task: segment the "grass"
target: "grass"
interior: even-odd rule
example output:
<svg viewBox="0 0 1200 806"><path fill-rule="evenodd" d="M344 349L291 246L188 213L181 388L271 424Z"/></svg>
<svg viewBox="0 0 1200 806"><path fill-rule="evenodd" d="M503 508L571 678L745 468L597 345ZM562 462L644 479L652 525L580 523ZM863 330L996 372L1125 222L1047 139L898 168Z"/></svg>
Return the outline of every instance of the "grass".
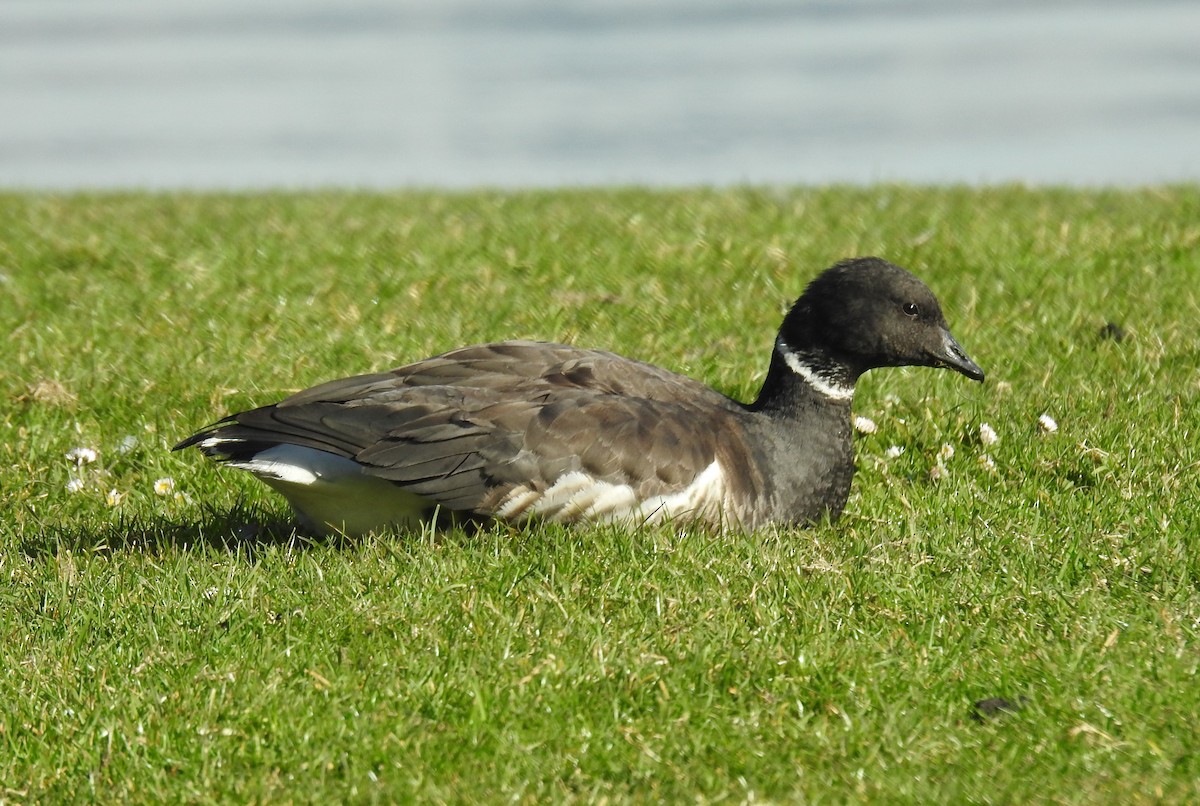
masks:
<svg viewBox="0 0 1200 806"><path fill-rule="evenodd" d="M0 195L0 316L7 334L0 364L0 784L0 802L669 801L1183 803L1200 799L1200 507L1197 398L1200 393L1200 187L1125 191L882 187L863 189L247 195ZM859 474L844 518L817 528L716 536L692 530L555 529L400 535L312 542L291 534L286 507L253 479L167 448L213 418L334 377L396 365L463 343L526 336L604 347L684 371L744 400L756 391L780 314L818 269L844 256L874 252L912 268L938 292L955 334L990 377L981 387L945 371L880 370L863 379L854 407L879 427L857 438ZM972 703L997 696L1021 709L977 719ZM96 450L97 461L78 466L66 456L76 446ZM981 444L980 424L993 426L1000 443ZM1060 428L1044 434L1036 420L1046 412ZM1125 331L1122 340L1102 336L1109 321Z"/></svg>

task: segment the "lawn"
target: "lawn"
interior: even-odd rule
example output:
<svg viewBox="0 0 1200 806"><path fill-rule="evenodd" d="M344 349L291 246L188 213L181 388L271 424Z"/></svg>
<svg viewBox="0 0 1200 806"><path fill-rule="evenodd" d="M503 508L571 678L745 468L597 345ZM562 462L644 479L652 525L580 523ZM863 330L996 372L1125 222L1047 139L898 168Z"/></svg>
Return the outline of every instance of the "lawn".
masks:
<svg viewBox="0 0 1200 806"><path fill-rule="evenodd" d="M0 195L0 452L0 802L744 802L1193 802L1200 798L1200 417L1200 187L1095 191L882 187L871 188L252 195ZM812 276L838 258L877 253L913 270L936 291L956 337L989 375L984 385L930 369L875 370L860 383L854 409L877 427L856 437L859 472L843 519L814 528L711 535L701 530L537 527L314 540L293 534L286 505L250 477L169 447L212 419L332 378L394 366L462 344L521 336L603 347L679 370L743 400L757 392L781 314ZM975 707L997 697L1009 708Z"/></svg>

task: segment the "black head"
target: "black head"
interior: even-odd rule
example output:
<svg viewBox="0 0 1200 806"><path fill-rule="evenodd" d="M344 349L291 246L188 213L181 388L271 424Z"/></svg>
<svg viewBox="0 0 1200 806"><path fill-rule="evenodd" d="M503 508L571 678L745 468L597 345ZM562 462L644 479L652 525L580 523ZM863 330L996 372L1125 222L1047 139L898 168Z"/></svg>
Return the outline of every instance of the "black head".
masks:
<svg viewBox="0 0 1200 806"><path fill-rule="evenodd" d="M784 319L779 338L793 351L818 355L845 368L851 382L867 370L877 367L914 365L950 368L980 382L984 377L983 370L968 357L950 333L937 300L928 287L908 271L874 256L845 260L833 266L813 280Z"/></svg>

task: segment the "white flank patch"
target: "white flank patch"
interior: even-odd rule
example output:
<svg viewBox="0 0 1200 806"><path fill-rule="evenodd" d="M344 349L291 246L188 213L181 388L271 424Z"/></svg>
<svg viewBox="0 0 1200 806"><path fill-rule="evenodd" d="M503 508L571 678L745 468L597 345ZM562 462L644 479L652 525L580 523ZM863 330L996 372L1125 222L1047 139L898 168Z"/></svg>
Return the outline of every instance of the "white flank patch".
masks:
<svg viewBox="0 0 1200 806"><path fill-rule="evenodd" d="M790 369L805 380L819 393L831 399L841 401L848 401L852 399L854 394L854 387L842 385L824 378L821 374L803 361L799 354L794 351L780 338L776 344L776 348Z"/></svg>
<svg viewBox="0 0 1200 806"><path fill-rule="evenodd" d="M517 519L533 504L540 498L541 494L526 487L521 486L514 489L503 501L495 513L495 517L502 520L510 520Z"/></svg>
<svg viewBox="0 0 1200 806"><path fill-rule="evenodd" d="M688 519L718 519L724 512L727 492L723 470L715 459L704 471L695 478L689 486L679 493L667 496L662 496L643 502L638 509L646 514L645 520L652 523L667 519L683 518Z"/></svg>
<svg viewBox="0 0 1200 806"><path fill-rule="evenodd" d="M597 494L596 488L601 486L606 487L612 486L581 472L571 472L559 477L527 511L532 515L556 515L578 497L592 498Z"/></svg>
<svg viewBox="0 0 1200 806"><path fill-rule="evenodd" d="M637 500L632 488L627 485L609 485L609 489L602 491L581 514L581 520L596 520L605 517L607 513L622 512L629 512L636 506Z"/></svg>
<svg viewBox="0 0 1200 806"><path fill-rule="evenodd" d="M507 495L495 512L496 518L519 521L540 516L549 522L568 523L580 521L625 522L637 525L674 519L689 520L702 519L716 521L727 511L727 491L723 470L715 460L684 489L676 493L638 501L632 486L606 482L579 471L565 474L541 494L523 485L515 488Z"/></svg>

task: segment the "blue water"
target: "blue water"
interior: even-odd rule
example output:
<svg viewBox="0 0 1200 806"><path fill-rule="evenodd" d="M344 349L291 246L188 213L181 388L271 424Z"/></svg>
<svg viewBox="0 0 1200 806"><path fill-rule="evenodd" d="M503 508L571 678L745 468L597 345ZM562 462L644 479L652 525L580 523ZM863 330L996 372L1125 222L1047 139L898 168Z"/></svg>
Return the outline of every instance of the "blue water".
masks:
<svg viewBox="0 0 1200 806"><path fill-rule="evenodd" d="M454 0L415 2L224 0L6 0L0 3L0 187L71 188L109 187L520 186L633 183L658 185L904 181L1132 184L1200 179L1200 4L1189 2L952 2L948 0L877 2Z"/></svg>

